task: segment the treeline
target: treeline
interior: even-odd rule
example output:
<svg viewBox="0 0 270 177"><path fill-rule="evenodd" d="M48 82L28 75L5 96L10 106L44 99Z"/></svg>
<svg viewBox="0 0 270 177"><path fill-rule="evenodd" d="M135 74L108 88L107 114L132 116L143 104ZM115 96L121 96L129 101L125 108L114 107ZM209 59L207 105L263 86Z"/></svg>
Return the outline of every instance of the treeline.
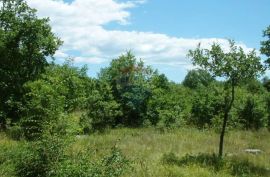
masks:
<svg viewBox="0 0 270 177"><path fill-rule="evenodd" d="M80 127L77 133L90 133L96 131L103 131L108 128L125 127L136 127L151 126L161 128L174 128L186 126L195 126L199 128L220 128L223 115L226 82L216 80L209 70L199 69L189 71L183 82L180 84L169 81L167 77L149 66L145 66L141 60L137 60L134 55L130 52L113 59L108 67L101 69L97 78L87 77L87 67L78 68L73 65L72 60L67 60L63 65L58 65L53 62L49 63L47 59L54 54L62 42L52 33L47 19L39 19L35 14L35 10L29 8L24 1L5 1L1 7L0 50L1 55L0 72L1 76L0 87L1 98L0 109L0 121L1 129L15 129L22 132L23 136L29 139L35 139L43 131L45 123L57 122L64 126L65 118L72 112L83 112L80 121ZM270 98L269 94L270 88L270 80L266 77L260 81L257 76L241 82L236 85L235 93L236 97L229 116L229 127L241 129L257 129L270 126ZM262 53L269 57L269 39L262 43ZM269 27L264 33L264 37L269 37Z"/></svg>
<svg viewBox="0 0 270 177"><path fill-rule="evenodd" d="M49 64L38 78L33 81L29 81L22 85L24 92L20 106L21 114L20 120L12 119L6 122L6 128L11 128L15 125L16 128L21 130L24 136L29 139L36 139L46 126L46 123L58 122L58 128L60 132L67 122L69 114L78 111L83 113L80 119L80 128L77 128L76 134L89 133L96 131L103 131L109 128L124 127L155 127L163 129L174 128L178 128L188 126L195 126L199 128L213 128L220 129L221 123L223 118L224 100L224 82L215 80L209 73L202 69L192 70L188 72L182 84L179 84L169 81L166 76L148 66L145 66L142 61L138 61L133 54L129 52L113 60L108 67L102 69L96 78L91 78L87 76L87 67L77 68L69 61L62 65L53 64ZM230 114L230 118L228 123L231 128L256 130L270 126L270 101L269 86L270 80L265 78L261 81L254 78L239 84L236 88L235 92L236 98Z"/></svg>

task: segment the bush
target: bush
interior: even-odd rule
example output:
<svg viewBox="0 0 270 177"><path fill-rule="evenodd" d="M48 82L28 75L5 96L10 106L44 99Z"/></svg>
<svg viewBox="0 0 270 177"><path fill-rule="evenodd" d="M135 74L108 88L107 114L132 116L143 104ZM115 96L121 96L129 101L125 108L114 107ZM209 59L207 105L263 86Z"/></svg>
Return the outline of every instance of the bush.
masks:
<svg viewBox="0 0 270 177"><path fill-rule="evenodd" d="M158 110L160 119L157 125L160 128L175 128L183 126L185 123L182 117L182 109L178 106L173 106L175 107L170 109L172 110Z"/></svg>
<svg viewBox="0 0 270 177"><path fill-rule="evenodd" d="M65 91L65 88L56 85L52 85L43 80L38 80L36 81L27 83L25 86L26 89L29 90L25 97L27 103L26 104L25 117L22 119L21 124L23 128L24 134L25 137L30 140L38 139L43 132L45 125L53 121L57 121L63 112L64 106L65 97L60 94Z"/></svg>
<svg viewBox="0 0 270 177"><path fill-rule="evenodd" d="M19 139L23 138L23 131L21 127L22 126L17 125L13 125L15 126L8 127L7 131L7 135L11 138L15 140L21 140Z"/></svg>
<svg viewBox="0 0 270 177"><path fill-rule="evenodd" d="M21 152L20 157L17 161L15 166L16 172L19 177L42 177L53 176L55 175L55 171L56 165L57 164L64 159L64 148L66 145L66 141L63 139L55 135L54 136L48 135L43 135L42 139L39 141L28 143L27 148L23 151Z"/></svg>
<svg viewBox="0 0 270 177"><path fill-rule="evenodd" d="M258 130L259 128L266 127L267 125L267 115L265 102L260 97L256 96L248 96L243 106L242 105L238 111L240 122L244 127L246 129L253 129Z"/></svg>
<svg viewBox="0 0 270 177"><path fill-rule="evenodd" d="M76 157L71 157L73 158L68 157L57 166L55 177L72 177L76 176L85 177L118 177L125 173L130 167L129 163L130 163L122 154L118 149L114 148L113 148L110 154L102 159L102 160L97 162L93 162L91 156L88 151L77 154Z"/></svg>
<svg viewBox="0 0 270 177"><path fill-rule="evenodd" d="M107 128L108 128L112 127L116 125L117 117L121 116L122 114L121 109L120 111L120 106L114 99L112 93L111 88L108 84L99 82L101 83L97 83L96 90L93 90L91 94L87 100L87 113L82 116L81 119L81 123L83 127L85 133L88 133L92 131L103 131Z"/></svg>
<svg viewBox="0 0 270 177"><path fill-rule="evenodd" d="M188 98L189 95L190 97L190 91L180 85L174 84L172 83L167 90L162 89L158 88L152 91L152 95L149 100L147 106L147 117L144 119L148 119L155 127L156 124L159 128L162 127L166 128L178 127L182 126L186 124L187 116L187 112L191 111L190 110L190 102Z"/></svg>
<svg viewBox="0 0 270 177"><path fill-rule="evenodd" d="M197 91L192 101L191 116L191 118L190 123L200 128L202 128L206 126L211 126L213 121L215 123L214 119L218 119L223 113L224 102L221 89L217 86L212 85L209 87L203 87Z"/></svg>

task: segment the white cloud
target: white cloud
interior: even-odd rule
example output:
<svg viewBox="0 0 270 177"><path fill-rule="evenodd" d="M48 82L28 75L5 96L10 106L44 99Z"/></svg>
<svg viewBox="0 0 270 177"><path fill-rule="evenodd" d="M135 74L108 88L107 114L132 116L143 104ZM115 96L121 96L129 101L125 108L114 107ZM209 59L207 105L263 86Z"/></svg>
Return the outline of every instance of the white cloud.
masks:
<svg viewBox="0 0 270 177"><path fill-rule="evenodd" d="M38 10L38 15L42 17L50 17L53 30L64 42L64 44L60 51L56 52L56 57L67 57L73 50L80 55L74 55L74 61L84 63L100 63L107 62L116 57L127 50L132 50L138 57L143 59L148 64L164 64L172 66L181 66L185 68L191 68L191 63L186 57L187 51L196 47L200 41L202 47L208 47L214 42L219 42L225 49L229 47L229 45L226 39L209 38L201 39L192 39L171 37L167 35L149 32L105 30L104 25L113 22L119 23L121 26L129 23L130 12L128 10L146 2L145 0L138 0L123 2L119 2L115 0L75 0L70 3L65 2L62 0L27 0L28 4ZM246 51L251 50L242 43L239 43Z"/></svg>

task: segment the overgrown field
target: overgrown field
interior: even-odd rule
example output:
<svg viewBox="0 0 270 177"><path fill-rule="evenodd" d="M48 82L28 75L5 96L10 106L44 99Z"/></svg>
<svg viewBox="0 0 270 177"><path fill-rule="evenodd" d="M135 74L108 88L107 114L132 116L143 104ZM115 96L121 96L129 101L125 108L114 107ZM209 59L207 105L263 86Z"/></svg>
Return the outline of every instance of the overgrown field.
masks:
<svg viewBox="0 0 270 177"><path fill-rule="evenodd" d="M232 131L228 132L225 142L225 157L222 161L212 154L218 151L217 150L219 139L218 134L211 130L201 130L186 128L169 131L163 131L151 128L143 129L129 129L125 128L108 131L102 134L95 134L75 137L74 142L70 144L66 151L70 155L76 156L80 152L90 151L92 155L90 160L95 161L107 155L113 147L119 149L130 162L130 168L126 170L123 176L136 177L171 177L192 176L196 177L211 176L227 177L234 176L270 176L270 133L264 129L257 132L245 131ZM1 133L0 138L0 176L11 176L15 175L12 159L19 153L21 146L26 142L20 141L14 141L10 139L5 135ZM262 153L254 154L246 153L244 150L250 148L262 149Z"/></svg>

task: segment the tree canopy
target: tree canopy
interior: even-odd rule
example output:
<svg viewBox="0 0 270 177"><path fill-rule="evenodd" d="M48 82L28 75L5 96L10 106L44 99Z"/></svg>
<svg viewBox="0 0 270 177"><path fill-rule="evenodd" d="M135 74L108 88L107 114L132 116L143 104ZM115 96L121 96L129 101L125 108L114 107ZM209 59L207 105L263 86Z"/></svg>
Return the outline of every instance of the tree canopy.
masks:
<svg viewBox="0 0 270 177"><path fill-rule="evenodd" d="M22 0L1 0L0 19L0 53L1 57L0 64L0 91L1 95L0 112L0 121L3 122L6 117L13 119L17 119L20 112L20 105L22 104L23 84L38 77L41 72L43 72L48 63L47 58L52 57L61 44L61 40L54 35L49 24L49 18L43 18L41 19L36 16L36 10L31 8Z"/></svg>

